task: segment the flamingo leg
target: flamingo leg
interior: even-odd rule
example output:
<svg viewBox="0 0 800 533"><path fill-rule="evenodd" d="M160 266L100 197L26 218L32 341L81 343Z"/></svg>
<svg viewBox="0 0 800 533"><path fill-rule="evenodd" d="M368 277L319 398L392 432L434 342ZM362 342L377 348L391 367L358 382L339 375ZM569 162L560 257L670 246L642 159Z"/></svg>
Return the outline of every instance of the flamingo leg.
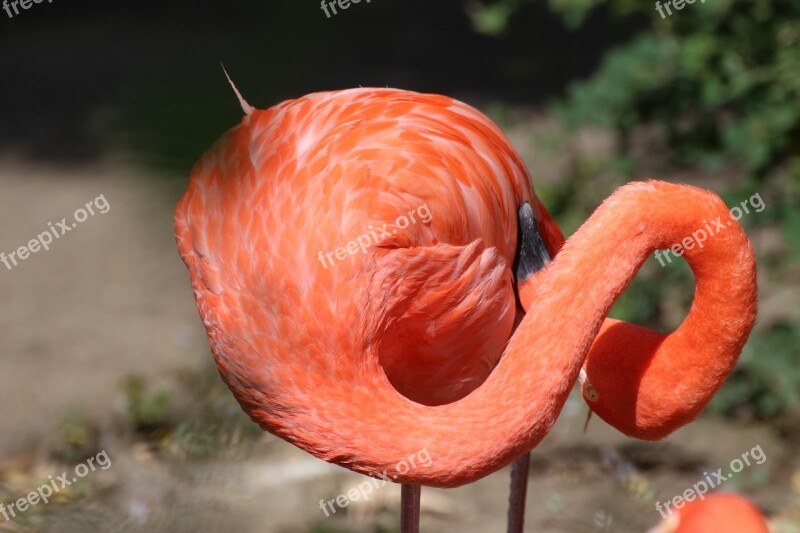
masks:
<svg viewBox="0 0 800 533"><path fill-rule="evenodd" d="M525 312L532 303L530 295L530 282L535 274L544 268L551 260L538 226L533 209L528 202L524 202L519 208L518 215L518 237L517 250L514 268L519 303ZM522 533L524 526L526 497L527 491L530 460L530 451L515 460L512 466L509 501L507 533Z"/></svg>
<svg viewBox="0 0 800 533"><path fill-rule="evenodd" d="M524 525L525 515L525 508L530 458L530 451L513 462L512 467L510 488L507 533L522 533Z"/></svg>
<svg viewBox="0 0 800 533"><path fill-rule="evenodd" d="M401 533L419 533L420 505L421 485L403 484L401 487Z"/></svg>

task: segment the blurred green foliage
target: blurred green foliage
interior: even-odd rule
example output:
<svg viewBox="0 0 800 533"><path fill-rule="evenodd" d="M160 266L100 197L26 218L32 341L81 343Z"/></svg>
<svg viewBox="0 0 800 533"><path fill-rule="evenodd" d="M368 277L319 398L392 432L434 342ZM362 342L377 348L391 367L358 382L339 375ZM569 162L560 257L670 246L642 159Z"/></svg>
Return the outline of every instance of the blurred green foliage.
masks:
<svg viewBox="0 0 800 533"><path fill-rule="evenodd" d="M75 409L67 413L61 423L60 442L56 449L55 456L60 459L72 463L82 461L99 451L100 431L96 423L83 410Z"/></svg>
<svg viewBox="0 0 800 533"><path fill-rule="evenodd" d="M165 391L154 393L149 393L145 378L139 375L132 375L125 379L124 389L128 407L128 420L135 431L147 434L158 432L168 425L168 418L169 394Z"/></svg>
<svg viewBox="0 0 800 533"><path fill-rule="evenodd" d="M666 127L674 155L679 162L713 167L728 159L740 160L753 172L760 175L783 163L789 163L797 180L800 166L797 150L800 145L800 3L795 0L718 0L689 4L662 17L653 2L628 0L548 0L550 8L561 15L566 26L577 27L585 23L591 10L604 9L621 18L630 18L641 23L641 30L630 42L608 51L590 79L571 85L565 101L557 106L560 116L571 126L595 124L611 128L626 136L639 124L656 121ZM475 28L485 33L498 34L506 31L514 14L528 3L523 0L503 0L486 5L471 3L469 9Z"/></svg>
<svg viewBox="0 0 800 533"><path fill-rule="evenodd" d="M186 389L192 391L192 398L190 410L176 425L173 432L161 444L174 457L194 459L206 459L214 457L239 458L246 456L251 450L251 446L264 436L264 431L246 415L225 385L221 382L215 365L206 365L201 368L182 373L181 380Z"/></svg>
<svg viewBox="0 0 800 533"><path fill-rule="evenodd" d="M679 10L661 0L661 16L654 0L547 0L548 6L570 29L592 24L592 13L601 11L623 25L638 27L629 41L606 51L594 72L588 78L571 84L553 108L565 131L577 131L591 125L614 133L619 152L609 159L578 158L556 184L537 184L537 191L554 216L563 222L567 233L575 229L602 198L594 198L587 184L610 178L614 186L638 177L632 148L644 126L656 126L663 134L666 164L673 169L692 168L699 174L733 168L748 179L725 187L722 198L733 206L758 191L766 200L768 210L742 222L751 236L758 228L778 237L782 245L757 255L762 276L776 293L775 287L797 287L800 280L796 263L800 260L800 3L796 0L697 0ZM768 419L786 434L800 427L800 366L795 363L800 342L800 325L773 319L759 321L737 367L711 404L710 411L739 419ZM612 316L661 329L674 328L689 307L693 277L683 261L662 269L649 260L612 312ZM525 28L514 23L518 15L543 0L500 0L485 4L469 1L466 8L477 31L500 38ZM555 139L563 151L569 140Z"/></svg>
<svg viewBox="0 0 800 533"><path fill-rule="evenodd" d="M128 409L128 425L154 448L183 459L206 459L212 457L242 457L257 439L263 436L263 431L249 419L221 381L215 366L205 365L200 369L187 370L179 375L184 389L192 392L190 398L174 399L165 390L153 391L151 386L142 375L131 375L123 382Z"/></svg>

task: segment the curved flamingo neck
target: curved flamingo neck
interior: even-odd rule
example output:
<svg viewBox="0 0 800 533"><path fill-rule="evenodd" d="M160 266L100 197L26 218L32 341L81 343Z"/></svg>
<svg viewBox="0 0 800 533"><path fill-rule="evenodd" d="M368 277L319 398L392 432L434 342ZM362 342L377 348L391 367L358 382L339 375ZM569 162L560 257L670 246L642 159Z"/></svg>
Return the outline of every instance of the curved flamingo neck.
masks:
<svg viewBox="0 0 800 533"><path fill-rule="evenodd" d="M675 331L667 335L636 325L609 319L605 321L588 355L586 363L587 381L601 394L597 406L586 400L595 412L625 434L643 439L660 439L697 417L733 368L755 322L757 299L757 280L753 251L740 225L731 219L726 206L716 197L694 195L670 206L676 225L684 225L683 236L659 247L668 247L681 242L686 243L684 258L693 270L696 286L693 303L687 316ZM603 392L616 391L605 398Z"/></svg>
<svg viewBox="0 0 800 533"><path fill-rule="evenodd" d="M384 472L394 481L435 486L455 486L474 481L506 465L539 443L551 428L614 301L623 292L649 254L679 242L702 225L702 220L727 211L716 195L690 187L657 182L629 184L610 197L568 241L549 266L537 275L535 302L524 317L494 371L480 387L458 402L432 407L414 403L398 393L385 377L376 353L367 354L363 368L340 367L325 375L312 373L299 380L288 379L248 388L245 395L237 394L251 416L264 427L321 458L366 474ZM688 318L673 334L660 338L655 348L627 346L625 361L649 356L668 369L670 356L696 343L700 360L719 359L721 374L733 364L751 325L754 312L752 271L738 265L752 263L752 253L739 225L733 225L724 236L685 256L697 275L697 296ZM432 463L408 470L400 463L424 449L429 453ZM715 305L726 305L726 319L735 320L722 329L713 314ZM732 310L743 303L748 307L739 318ZM601 357L596 360L600 369L614 361ZM715 373L709 383L718 385L722 376ZM601 378L596 384L603 396L605 383ZM235 390L242 391L242 383L228 383ZM724 337L717 347L715 339Z"/></svg>

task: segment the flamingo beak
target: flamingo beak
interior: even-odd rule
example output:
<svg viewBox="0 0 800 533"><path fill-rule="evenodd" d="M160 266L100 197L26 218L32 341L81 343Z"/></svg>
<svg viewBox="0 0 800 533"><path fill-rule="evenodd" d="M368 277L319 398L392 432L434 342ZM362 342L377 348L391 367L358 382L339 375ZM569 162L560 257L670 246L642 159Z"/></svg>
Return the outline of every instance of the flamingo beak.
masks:
<svg viewBox="0 0 800 533"><path fill-rule="evenodd" d="M580 371L578 381L582 388L585 383L587 379L587 374L585 368L581 368ZM588 427L590 421L593 413L593 412L590 406L588 410L586 419L584 424L583 433L586 434Z"/></svg>
<svg viewBox="0 0 800 533"><path fill-rule="evenodd" d="M523 202L518 211L518 238L516 255L514 265L515 282L517 289L517 298L521 308L526 311L530 308L535 298L537 285L535 276L552 261L539 229L533 209L528 202Z"/></svg>
<svg viewBox="0 0 800 533"><path fill-rule="evenodd" d="M583 430L583 433L586 434L590 420L592 416L593 412L591 408L589 408L587 414Z"/></svg>
<svg viewBox="0 0 800 533"><path fill-rule="evenodd" d="M532 206L526 201L519 207L518 216L519 231L514 270L517 282L520 283L541 270L552 261L543 239Z"/></svg>

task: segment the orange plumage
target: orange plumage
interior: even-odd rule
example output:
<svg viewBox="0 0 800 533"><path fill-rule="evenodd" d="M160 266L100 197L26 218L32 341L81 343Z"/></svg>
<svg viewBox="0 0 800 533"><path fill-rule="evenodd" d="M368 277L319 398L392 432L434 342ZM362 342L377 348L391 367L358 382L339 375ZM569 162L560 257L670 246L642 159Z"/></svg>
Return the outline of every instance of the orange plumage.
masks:
<svg viewBox="0 0 800 533"><path fill-rule="evenodd" d="M450 487L472 481L504 466L536 445L550 430L586 360L587 382L600 397L588 403L601 417L628 434L644 438L660 437L696 416L731 369L752 326L755 314L755 265L749 244L738 224L686 257L697 277L698 289L693 309L680 329L667 337L633 325L604 320L609 309L651 251L678 241L698 226L701 220L727 211L717 196L699 189L659 182L633 183L614 193L567 243L533 192L528 171L502 132L482 113L450 98L388 89L356 89L314 94L261 111L253 110L197 163L175 215L176 236L221 375L248 414L264 428L319 457L363 473L386 472L398 482ZM517 210L528 200L553 262L518 287L527 314L518 317L512 268L517 244ZM326 256L425 204L431 217L384 234L364 251ZM399 471L397 463L425 448L433 459L430 467Z"/></svg>
<svg viewBox="0 0 800 533"><path fill-rule="evenodd" d="M743 497L733 493L723 492L718 492L709 495L701 500L696 500L687 503L655 528L651 529L649 533L709 533L713 532L738 533L768 533L768 529L763 515L753 504Z"/></svg>

